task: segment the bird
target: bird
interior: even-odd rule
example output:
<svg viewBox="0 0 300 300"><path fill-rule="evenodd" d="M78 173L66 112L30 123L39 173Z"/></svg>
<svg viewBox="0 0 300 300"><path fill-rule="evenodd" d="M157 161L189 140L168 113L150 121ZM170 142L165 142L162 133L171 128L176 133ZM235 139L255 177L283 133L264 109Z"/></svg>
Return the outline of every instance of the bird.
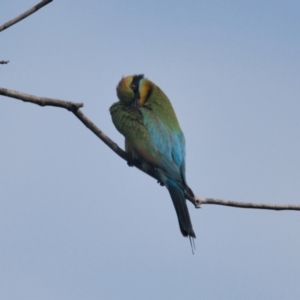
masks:
<svg viewBox="0 0 300 300"><path fill-rule="evenodd" d="M140 165L143 169L154 170L154 174L160 184L164 186L168 189L170 195L177 214L180 230L183 236L190 239L192 250L195 248L194 239L196 236L191 221L185 197L185 189L190 195L195 196L186 181L185 170L185 139L174 110L170 101L164 92L154 83L141 74L123 77L118 84L116 90L119 101L114 104L109 108L113 123L118 131L125 137L125 150L130 158L128 164L131 166L135 164Z"/></svg>

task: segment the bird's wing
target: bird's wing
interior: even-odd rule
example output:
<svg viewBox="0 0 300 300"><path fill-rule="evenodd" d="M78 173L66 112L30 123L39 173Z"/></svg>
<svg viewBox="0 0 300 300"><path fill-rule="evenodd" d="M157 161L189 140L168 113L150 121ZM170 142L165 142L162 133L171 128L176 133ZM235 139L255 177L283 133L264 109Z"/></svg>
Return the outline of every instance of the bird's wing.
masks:
<svg viewBox="0 0 300 300"><path fill-rule="evenodd" d="M156 150L152 143L147 129L143 121L143 116L140 110L134 107L126 106L119 102L117 102L111 106L110 111L112 118L112 120L117 129L125 138L126 151L130 153L135 160L136 153L140 158L153 165L158 165L155 158L157 155Z"/></svg>
<svg viewBox="0 0 300 300"><path fill-rule="evenodd" d="M166 175L170 177L176 181L180 183L185 182L184 173L182 173L184 170L185 150L184 137L181 131L179 132L174 132L159 119L150 109L146 108L142 108L141 111L143 115L143 122L149 134L152 146L155 150L156 157L155 158L157 162L159 168L166 173Z"/></svg>
<svg viewBox="0 0 300 300"><path fill-rule="evenodd" d="M139 109L123 105L119 101L111 106L110 110L113 122L119 132L124 135L128 149L132 149L137 153L140 158L155 167L160 169L166 176L172 179L180 184L185 183L184 172L184 158L185 153L184 138L182 132L172 132L170 128L163 123L150 109L144 108Z"/></svg>
<svg viewBox="0 0 300 300"><path fill-rule="evenodd" d="M125 138L133 136L139 138L143 138L148 133L143 123L143 117L140 111L133 107L123 105L119 102L113 104L110 108L110 112L112 117L112 120L118 131L125 136Z"/></svg>

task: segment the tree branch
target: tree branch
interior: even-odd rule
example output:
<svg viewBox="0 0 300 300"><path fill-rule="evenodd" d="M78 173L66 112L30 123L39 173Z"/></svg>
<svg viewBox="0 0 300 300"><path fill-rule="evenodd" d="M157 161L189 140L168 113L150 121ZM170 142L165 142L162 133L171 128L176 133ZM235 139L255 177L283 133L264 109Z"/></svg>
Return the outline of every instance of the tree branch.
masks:
<svg viewBox="0 0 300 300"><path fill-rule="evenodd" d="M4 30L22 20L35 12L44 6L53 1L54 0L44 0L42 1L30 9L26 11L17 17L7 22L0 26L0 32Z"/></svg>
<svg viewBox="0 0 300 300"><path fill-rule="evenodd" d="M112 150L119 156L126 161L129 162L129 158L128 154L124 151L114 142L106 135L90 120L85 116L79 108L83 107L83 103L77 103L55 99L47 98L43 97L39 97L15 91L6 89L0 87L0 95L9 97L36 104L42 106L52 106L64 108L74 113L75 116L88 128L97 136ZM200 208L201 204L211 204L235 207L244 208L266 209L271 210L300 210L300 205L282 205L268 204L248 203L229 201L219 199L209 198L205 198L194 196L194 197L185 189L185 197L194 204L196 208ZM144 169L142 165L134 164L135 167L157 180L159 179L155 175L155 169Z"/></svg>
<svg viewBox="0 0 300 300"><path fill-rule="evenodd" d="M74 111L82 107L83 107L83 103L77 103L55 99L47 98L43 97L39 97L32 95L27 94L16 91L10 90L3 88L0 87L0 95L1 95L21 100L25 102L28 102L36 104L42 106L52 106L64 108L70 111Z"/></svg>
<svg viewBox="0 0 300 300"><path fill-rule="evenodd" d="M276 210L300 210L300 205L294 205L290 204L286 205L266 204L258 203L251 203L239 202L224 200L212 198L200 198L200 204L214 204L219 205L236 207L243 208L261 209Z"/></svg>
<svg viewBox="0 0 300 300"><path fill-rule="evenodd" d="M2 61L4 60L0 61L0 64L6 64L10 61Z"/></svg>

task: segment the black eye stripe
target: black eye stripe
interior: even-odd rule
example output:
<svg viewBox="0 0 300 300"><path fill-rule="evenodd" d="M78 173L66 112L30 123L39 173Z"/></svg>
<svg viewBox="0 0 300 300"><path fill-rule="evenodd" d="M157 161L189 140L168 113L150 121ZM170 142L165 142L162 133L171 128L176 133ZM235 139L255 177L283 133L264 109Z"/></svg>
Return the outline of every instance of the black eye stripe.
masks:
<svg viewBox="0 0 300 300"><path fill-rule="evenodd" d="M135 75L132 80L131 86L133 89L133 90L137 89L137 88L139 84L140 80L144 78L144 75L142 74L138 75Z"/></svg>

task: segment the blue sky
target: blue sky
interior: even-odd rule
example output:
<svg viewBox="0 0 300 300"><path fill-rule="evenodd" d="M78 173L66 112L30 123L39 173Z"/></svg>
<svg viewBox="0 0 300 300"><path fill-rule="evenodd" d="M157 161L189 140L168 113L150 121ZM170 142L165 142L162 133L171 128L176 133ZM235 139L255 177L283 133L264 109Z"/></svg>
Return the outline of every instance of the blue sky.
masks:
<svg viewBox="0 0 300 300"><path fill-rule="evenodd" d="M115 88L122 75L142 73L162 88L172 101L186 138L187 148L187 181L197 195L247 202L288 203L300 204L300 100L300 17L300 2L294 1L66 1L53 2L21 22L2 32L0 36L0 60L10 60L9 64L0 66L1 87L32 94L84 103L83 112L119 145L123 147L123 138L113 126L108 110L111 104L117 100ZM50 107L41 107L1 96L0 125L1 152L0 169L0 299L298 299L300 291L300 265L299 212L288 211L278 212L203 205L200 211L188 204L196 236L196 253L192 256L188 240L181 236L173 206L166 189L162 188L153 180L134 168L130 168L67 111ZM2 1L0 5L0 24L4 23L37 3L31 0Z"/></svg>

